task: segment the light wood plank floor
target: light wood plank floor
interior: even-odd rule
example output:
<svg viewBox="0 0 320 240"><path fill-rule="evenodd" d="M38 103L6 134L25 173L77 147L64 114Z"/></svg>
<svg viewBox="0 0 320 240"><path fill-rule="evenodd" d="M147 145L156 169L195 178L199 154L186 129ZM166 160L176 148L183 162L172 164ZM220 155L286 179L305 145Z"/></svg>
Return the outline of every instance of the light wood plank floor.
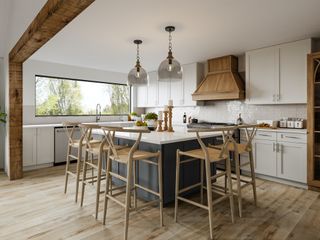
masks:
<svg viewBox="0 0 320 240"><path fill-rule="evenodd" d="M0 240L27 239L86 239L90 240L105 239L122 239L123 233L123 220L124 212L122 208L114 203L110 203L108 211L107 226L101 225L102 207L101 203L99 221L94 220L95 198L95 188L88 186L85 196L85 203L83 209L74 203L74 180L69 186L69 191L67 195L63 195L64 171L64 166L33 171L25 173L25 178L17 181L8 181L4 174L0 172ZM214 210L214 233L215 239L295 239L300 240L313 239L320 239L320 197L319 193L262 180L258 180L257 184L258 202L258 207L253 206L250 188L244 191L244 205L243 218L236 217L236 224L231 223L228 201L223 202ZM177 239L193 239L200 240L209 238L208 216L206 211L181 202L179 210L179 223L173 223L173 205L165 208L164 215L165 227L159 228L159 215L158 208L151 207L136 213L131 214L129 232L129 239L137 240L146 239L170 240Z"/></svg>

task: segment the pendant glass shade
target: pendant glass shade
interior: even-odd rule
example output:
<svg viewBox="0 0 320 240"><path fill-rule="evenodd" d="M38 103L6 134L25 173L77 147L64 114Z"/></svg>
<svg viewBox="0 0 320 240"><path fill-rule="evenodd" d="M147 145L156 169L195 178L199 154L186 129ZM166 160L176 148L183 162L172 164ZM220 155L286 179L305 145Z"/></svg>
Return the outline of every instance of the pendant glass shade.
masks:
<svg viewBox="0 0 320 240"><path fill-rule="evenodd" d="M148 75L144 68L141 68L141 66L138 72L136 67L135 67L129 72L128 77L128 84L129 86L140 85L147 85L148 83Z"/></svg>
<svg viewBox="0 0 320 240"><path fill-rule="evenodd" d="M140 40L134 40L134 42L137 46L137 55L136 64L134 68L128 73L128 83L127 81L128 86L145 85L147 85L149 80L148 75L145 69L142 68L140 64L140 60L139 45L143 42Z"/></svg>
<svg viewBox="0 0 320 240"><path fill-rule="evenodd" d="M171 60L171 64L169 63L169 59L164 59L166 60L162 61L160 65L159 64L158 73L159 81L174 81L181 80L183 71L182 67L179 62L174 59Z"/></svg>
<svg viewBox="0 0 320 240"><path fill-rule="evenodd" d="M175 30L175 26L168 26L164 29L169 33L169 49L167 58L163 61L160 64L158 68L158 80L166 82L179 81L182 79L182 75L183 71L182 67L178 61L173 57L172 48L172 37L171 33Z"/></svg>

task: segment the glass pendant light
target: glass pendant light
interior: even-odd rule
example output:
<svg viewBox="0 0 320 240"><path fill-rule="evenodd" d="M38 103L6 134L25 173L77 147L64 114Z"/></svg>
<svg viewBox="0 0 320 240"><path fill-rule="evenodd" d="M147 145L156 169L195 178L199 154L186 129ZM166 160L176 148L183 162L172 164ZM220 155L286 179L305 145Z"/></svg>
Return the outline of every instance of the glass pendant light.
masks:
<svg viewBox="0 0 320 240"><path fill-rule="evenodd" d="M167 58L163 61L161 63L159 66L158 71L158 80L161 81L177 81L182 79L182 74L183 70L182 67L179 62L175 59L174 58L172 52L172 33L175 29L175 27L173 26L168 26L164 28L169 34L169 50Z"/></svg>
<svg viewBox="0 0 320 240"><path fill-rule="evenodd" d="M133 41L137 46L137 51L136 64L134 68L129 72L128 77L128 83L126 83L130 86L139 85L147 85L148 83L148 75L145 69L142 68L140 64L140 58L139 45L142 44L142 40L135 40Z"/></svg>

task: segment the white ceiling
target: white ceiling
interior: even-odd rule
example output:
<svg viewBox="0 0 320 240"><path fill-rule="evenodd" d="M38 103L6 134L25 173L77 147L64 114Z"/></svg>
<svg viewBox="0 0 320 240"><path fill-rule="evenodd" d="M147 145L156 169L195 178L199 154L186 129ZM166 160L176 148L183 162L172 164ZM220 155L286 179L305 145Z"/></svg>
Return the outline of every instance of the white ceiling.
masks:
<svg viewBox="0 0 320 240"><path fill-rule="evenodd" d="M5 0L0 0L0 57L4 57L6 46L6 42L7 38L6 37L7 32L8 16L9 2Z"/></svg>
<svg viewBox="0 0 320 240"><path fill-rule="evenodd" d="M127 0L96 0L93 4L36 53L31 57L34 59L121 72L127 72L133 67L135 59L135 47L131 42L136 38L141 38L144 42L141 48L142 65L149 71L156 70L160 62L166 57L167 49L167 34L163 28L167 25L172 24L176 26L176 31L173 35L173 46L174 56L182 63L188 63L228 54L241 54L248 50L294 40L320 36L319 19L320 0L190 0L137 0L133 1Z"/></svg>

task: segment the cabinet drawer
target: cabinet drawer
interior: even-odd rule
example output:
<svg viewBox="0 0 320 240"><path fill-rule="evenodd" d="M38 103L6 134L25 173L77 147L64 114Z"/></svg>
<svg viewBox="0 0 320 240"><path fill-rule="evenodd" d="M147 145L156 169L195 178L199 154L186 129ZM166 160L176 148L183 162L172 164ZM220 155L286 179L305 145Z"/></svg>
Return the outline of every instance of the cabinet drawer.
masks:
<svg viewBox="0 0 320 240"><path fill-rule="evenodd" d="M275 141L277 139L277 135L276 132L259 131L258 131L257 132L255 136L255 139L266 140Z"/></svg>
<svg viewBox="0 0 320 240"><path fill-rule="evenodd" d="M307 141L307 135L305 134L289 133L277 133L277 141L281 142L285 142L300 143L306 143Z"/></svg>

